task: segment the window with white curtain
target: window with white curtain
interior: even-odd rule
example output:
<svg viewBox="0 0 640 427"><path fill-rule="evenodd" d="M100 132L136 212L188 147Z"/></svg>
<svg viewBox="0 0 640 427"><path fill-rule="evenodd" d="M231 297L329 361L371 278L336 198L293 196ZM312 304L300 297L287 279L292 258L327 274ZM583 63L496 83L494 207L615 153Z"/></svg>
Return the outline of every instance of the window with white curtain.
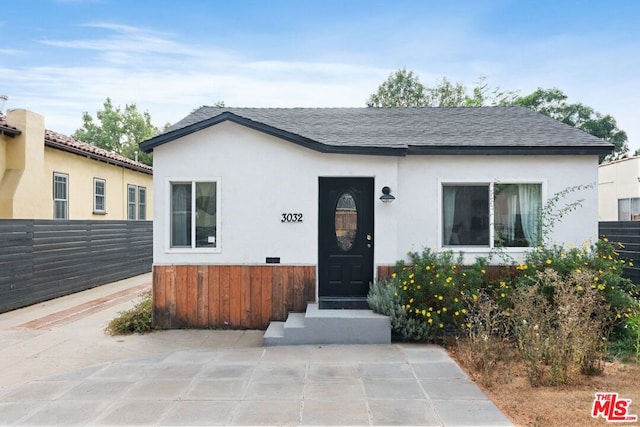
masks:
<svg viewBox="0 0 640 427"><path fill-rule="evenodd" d="M540 217L542 206L542 198L541 183L498 183L454 184L443 184L442 193L442 229L443 246L515 247L530 247L538 245L541 235Z"/></svg>
<svg viewBox="0 0 640 427"><path fill-rule="evenodd" d="M219 222L218 213L218 181L194 181L190 182L170 182L171 197L170 218L170 248L207 248L214 249L219 248L218 233Z"/></svg>

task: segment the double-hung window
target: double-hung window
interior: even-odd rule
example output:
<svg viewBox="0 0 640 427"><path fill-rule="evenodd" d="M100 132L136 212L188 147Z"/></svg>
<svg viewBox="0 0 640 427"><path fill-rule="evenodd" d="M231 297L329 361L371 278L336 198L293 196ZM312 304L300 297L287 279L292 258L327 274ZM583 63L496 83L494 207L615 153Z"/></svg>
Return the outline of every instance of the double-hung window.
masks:
<svg viewBox="0 0 640 427"><path fill-rule="evenodd" d="M445 247L465 246L492 247L533 247L539 244L541 236L542 185L538 183L493 183L469 184L447 183L442 186L442 240Z"/></svg>
<svg viewBox="0 0 640 427"><path fill-rule="evenodd" d="M127 185L127 220L136 220L136 197L137 189L135 185Z"/></svg>
<svg viewBox="0 0 640 427"><path fill-rule="evenodd" d="M106 210L106 180L98 178L94 178L94 205L93 207L94 213L104 214Z"/></svg>
<svg viewBox="0 0 640 427"><path fill-rule="evenodd" d="M69 178L67 174L59 173L54 173L53 178L53 202L54 206L53 219L61 219L65 220L68 219L68 192Z"/></svg>
<svg viewBox="0 0 640 427"><path fill-rule="evenodd" d="M219 230L220 226L219 205L220 194L219 189L219 181L170 181L170 248L198 248L219 249Z"/></svg>
<svg viewBox="0 0 640 427"><path fill-rule="evenodd" d="M141 220L146 220L146 187L144 187L140 186L139 188L138 186L138 219Z"/></svg>

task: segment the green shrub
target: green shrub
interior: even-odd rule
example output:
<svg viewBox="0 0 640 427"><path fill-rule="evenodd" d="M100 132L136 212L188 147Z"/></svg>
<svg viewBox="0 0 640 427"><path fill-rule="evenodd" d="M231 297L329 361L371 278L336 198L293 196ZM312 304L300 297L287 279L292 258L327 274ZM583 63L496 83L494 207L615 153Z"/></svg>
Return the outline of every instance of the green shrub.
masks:
<svg viewBox="0 0 640 427"><path fill-rule="evenodd" d="M638 365L640 362L640 313L635 313L626 318L624 328L626 333L622 336L618 336L610 342L609 349L609 353L613 358L617 358L627 362L632 361Z"/></svg>
<svg viewBox="0 0 640 427"><path fill-rule="evenodd" d="M581 283L576 286L592 289L598 291L610 307L615 319L612 339L624 339L627 332L624 327L626 320L640 309L637 299L640 295L640 288L628 279L622 277L623 267L628 264L634 265L620 258L614 247L605 237L591 245L584 245L580 248L566 248L556 245L548 248L542 247L537 248L527 253L524 262L516 267L520 274L515 281L515 287L529 286L537 283L537 273L547 269L552 269L561 277L568 277L572 274L586 272L592 277L591 283ZM553 299L554 287L546 287L540 290L547 298Z"/></svg>
<svg viewBox="0 0 640 427"><path fill-rule="evenodd" d="M462 330L471 326L468 317L468 302L478 300L479 292L486 269L485 260L480 260L470 267L463 267L462 254L455 258L452 252L446 251L437 253L427 248L420 253L410 251L408 264L400 260L395 267L395 271L389 279L383 283L374 284L369 295L369 302L373 309L384 314L392 316L392 325L394 332L404 338L422 341L441 339L447 334Z"/></svg>
<svg viewBox="0 0 640 427"><path fill-rule="evenodd" d="M112 335L124 335L136 333L146 333L150 332L154 329L152 325L152 292L148 291L140 295L140 300L132 309L118 313L118 316L110 321L106 328L106 332Z"/></svg>
<svg viewBox="0 0 640 427"><path fill-rule="evenodd" d="M392 330L394 335L403 340L416 341L420 342L429 340L432 336L432 328L425 322L421 319L417 319L409 315L406 309L401 306L399 297L397 280L391 279L389 280L374 282L371 287L368 296L368 303L372 310L383 315L389 316Z"/></svg>

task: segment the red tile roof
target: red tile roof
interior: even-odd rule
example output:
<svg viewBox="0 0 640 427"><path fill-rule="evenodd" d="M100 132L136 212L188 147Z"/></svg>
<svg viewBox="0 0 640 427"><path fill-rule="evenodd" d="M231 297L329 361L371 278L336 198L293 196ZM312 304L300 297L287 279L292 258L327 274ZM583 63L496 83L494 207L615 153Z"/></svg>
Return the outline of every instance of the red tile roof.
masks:
<svg viewBox="0 0 640 427"><path fill-rule="evenodd" d="M69 136L46 129L45 128L44 141L45 146L47 146L94 159L144 173L152 174L152 167L147 165L127 158L119 154L98 147L94 145L79 141ZM5 116L0 116L0 132L6 129L14 135L18 135L22 132L18 128L8 125Z"/></svg>
<svg viewBox="0 0 640 427"><path fill-rule="evenodd" d="M102 161L145 173L152 174L152 167L142 163L132 160L114 152L103 149L91 144L79 141L69 136L49 130L45 130L44 141L46 146L48 146L77 154L84 155Z"/></svg>

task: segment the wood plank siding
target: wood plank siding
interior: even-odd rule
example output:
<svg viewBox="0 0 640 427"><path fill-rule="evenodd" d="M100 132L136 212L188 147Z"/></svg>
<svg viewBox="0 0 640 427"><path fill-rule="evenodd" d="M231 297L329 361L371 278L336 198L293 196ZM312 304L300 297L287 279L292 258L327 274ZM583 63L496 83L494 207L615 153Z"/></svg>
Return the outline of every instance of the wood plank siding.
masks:
<svg viewBox="0 0 640 427"><path fill-rule="evenodd" d="M315 301L316 289L316 266L259 265L255 266L243 265L157 265L153 267L153 324L162 329L192 328L265 329L271 320L284 321L289 312L304 312L309 301Z"/></svg>

